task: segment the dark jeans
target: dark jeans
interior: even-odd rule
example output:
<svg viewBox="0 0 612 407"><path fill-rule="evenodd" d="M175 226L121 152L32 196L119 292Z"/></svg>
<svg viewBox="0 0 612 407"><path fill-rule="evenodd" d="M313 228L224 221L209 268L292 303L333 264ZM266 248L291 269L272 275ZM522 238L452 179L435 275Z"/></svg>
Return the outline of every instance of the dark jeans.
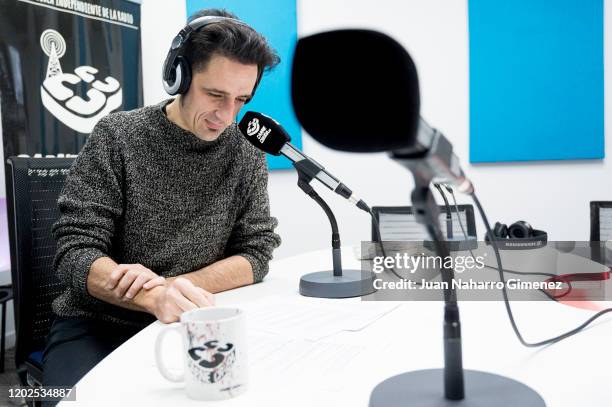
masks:
<svg viewBox="0 0 612 407"><path fill-rule="evenodd" d="M54 322L47 337L45 349L43 355L43 386L52 386L73 387L82 377L111 352L141 330L141 328L123 326L118 324L81 318L66 318L58 317ZM54 405L55 403L46 404L44 405ZM78 388L76 393L78 401Z"/></svg>

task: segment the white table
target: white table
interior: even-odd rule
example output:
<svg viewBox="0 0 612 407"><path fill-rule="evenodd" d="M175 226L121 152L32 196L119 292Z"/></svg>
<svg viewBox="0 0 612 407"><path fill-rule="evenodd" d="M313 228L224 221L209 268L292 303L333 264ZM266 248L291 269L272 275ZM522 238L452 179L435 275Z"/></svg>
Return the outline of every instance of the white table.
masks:
<svg viewBox="0 0 612 407"><path fill-rule="evenodd" d="M612 406L612 360L610 349L612 345L612 315L606 315L584 332L554 345L538 349L525 348L518 341L512 331L502 302L465 302L460 304L463 336L463 359L465 368L501 374L529 385L543 397L548 406ZM264 371L251 369L251 386L247 393L235 399L209 404L220 406L367 406L371 389L389 376L412 370L441 367L443 359L442 346L442 322L443 304L439 302L406 302L362 331L338 333L331 339L340 343L367 346L374 351L359 356L346 367L346 374L338 384L325 389L302 377L298 383L288 376L280 383ZM186 406L207 404L188 399L180 384L167 382L157 371L153 351L154 341L163 324L155 322L114 351L76 384L77 403L71 402L62 405L113 406L133 405L154 406ZM330 251L319 251L271 262L269 275L264 283L217 294L218 305L227 305L290 293L297 299L299 276L307 272L327 269L330 263ZM513 307L517 322L527 341L536 341L561 333L581 323L594 312L550 302L514 302ZM350 251L344 250L343 264L348 268L359 268L359 264ZM240 305L248 310L248 303ZM338 301L360 301L355 299ZM363 301L360 306L368 307Z"/></svg>

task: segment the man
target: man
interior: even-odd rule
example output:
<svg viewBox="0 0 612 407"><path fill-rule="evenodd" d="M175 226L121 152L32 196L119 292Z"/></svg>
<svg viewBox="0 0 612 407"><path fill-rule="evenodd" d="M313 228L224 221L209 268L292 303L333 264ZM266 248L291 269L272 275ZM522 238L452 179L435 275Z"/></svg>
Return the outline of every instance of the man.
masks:
<svg viewBox="0 0 612 407"><path fill-rule="evenodd" d="M183 311L214 305L214 293L258 282L266 275L272 250L280 244L280 238L273 231L277 223L269 214L266 158L248 143L240 133L235 121L240 110L251 98L261 73L275 66L280 60L263 37L247 26L229 19L209 24L190 35L184 55L191 68L192 77L187 92L158 105L109 115L97 124L72 168L58 202L61 215L53 230L59 246L54 265L67 290L52 303L57 318L49 334L44 355L44 385L72 386L88 371L114 349L156 318L165 323L177 321ZM203 10L191 18L209 15L237 18L224 10Z"/></svg>

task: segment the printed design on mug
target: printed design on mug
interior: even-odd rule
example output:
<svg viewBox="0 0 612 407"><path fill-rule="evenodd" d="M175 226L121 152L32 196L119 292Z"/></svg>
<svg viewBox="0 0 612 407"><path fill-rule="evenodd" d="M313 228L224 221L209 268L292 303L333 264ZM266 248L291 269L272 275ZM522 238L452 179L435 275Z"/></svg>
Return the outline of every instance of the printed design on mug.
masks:
<svg viewBox="0 0 612 407"><path fill-rule="evenodd" d="M236 359L236 351L235 346L231 343L223 343L216 340L210 340L205 342L202 346L196 346L192 347L187 351L190 358L189 363L189 367L193 374L199 381L209 383L216 383L225 377L232 367Z"/></svg>
<svg viewBox="0 0 612 407"><path fill-rule="evenodd" d="M75 68L73 73L64 73L59 60L66 52L66 42L60 33L51 29L47 29L41 34L40 43L42 50L49 58L46 77L40 88L42 104L50 113L67 126L80 133L90 133L99 119L120 107L122 103L122 90L120 84L115 78L108 76L102 81L95 77L99 70L94 67L86 65ZM76 85L82 82L90 84L86 99L80 98L67 84Z"/></svg>

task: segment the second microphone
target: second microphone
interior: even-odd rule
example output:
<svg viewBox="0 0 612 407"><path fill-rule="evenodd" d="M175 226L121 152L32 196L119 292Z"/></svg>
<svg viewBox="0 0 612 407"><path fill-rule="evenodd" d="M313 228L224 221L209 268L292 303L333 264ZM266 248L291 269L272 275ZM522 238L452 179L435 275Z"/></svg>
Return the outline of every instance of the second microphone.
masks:
<svg viewBox="0 0 612 407"><path fill-rule="evenodd" d="M368 211L364 202L355 196L349 188L328 172L326 171L324 167L303 153L290 143L291 138L285 130L277 121L266 115L258 112L248 111L243 117L238 125L247 140L257 148L265 152L276 156L283 155L293 162L295 167L299 167L299 170L304 172L309 176L318 180L330 189L359 207L360 209Z"/></svg>

